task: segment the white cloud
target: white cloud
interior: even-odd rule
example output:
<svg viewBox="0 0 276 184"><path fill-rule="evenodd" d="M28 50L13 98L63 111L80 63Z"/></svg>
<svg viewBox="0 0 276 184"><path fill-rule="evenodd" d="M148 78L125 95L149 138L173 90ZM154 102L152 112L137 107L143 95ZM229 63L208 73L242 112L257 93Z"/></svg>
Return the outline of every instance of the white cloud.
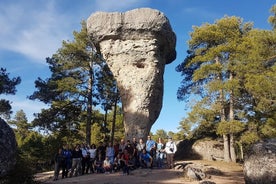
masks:
<svg viewBox="0 0 276 184"><path fill-rule="evenodd" d="M77 22L79 26L82 19L86 19L92 13L96 11L123 11L129 8L143 4L147 1L141 0L99 0L87 2L75 2L47 0L39 0L31 1L17 0L17 2L5 0L0 2L0 23L1 27L0 34L0 49L10 51L21 54L35 62L37 62L45 64L45 58L51 56L61 46L62 40L72 39L72 33L75 29L74 26ZM65 5L70 3L79 3L77 8L73 11L67 10ZM70 5L74 7L74 4Z"/></svg>
<svg viewBox="0 0 276 184"><path fill-rule="evenodd" d="M34 118L33 114L35 113L39 113L43 108L46 109L48 108L48 106L41 102L34 101L22 98L20 98L17 96L13 96L8 99L11 103L13 113L13 117L17 111L22 110L23 110L27 117L28 121L32 121Z"/></svg>
<svg viewBox="0 0 276 184"><path fill-rule="evenodd" d="M11 2L2 3L6 5L0 5L0 22L1 26L0 39L0 49L14 52L19 53L33 60L38 62L45 63L45 58L52 55L61 45L61 41L67 37L68 33L74 31L67 28L71 26L66 19L68 20L69 16L65 16L58 13L55 7L54 1L34 1L30 3L25 1L19 1L15 3L11 1Z"/></svg>

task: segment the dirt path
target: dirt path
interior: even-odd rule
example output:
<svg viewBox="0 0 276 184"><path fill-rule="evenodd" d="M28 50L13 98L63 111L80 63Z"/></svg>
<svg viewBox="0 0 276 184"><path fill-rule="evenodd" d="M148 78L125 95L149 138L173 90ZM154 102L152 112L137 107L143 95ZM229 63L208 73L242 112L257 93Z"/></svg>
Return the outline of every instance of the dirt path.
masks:
<svg viewBox="0 0 276 184"><path fill-rule="evenodd" d="M64 179L60 179L56 181L52 181L53 177L53 172L43 173L38 174L36 178L46 184L54 183L59 184L74 183L86 184L90 183L105 184L138 184L145 183L149 184L151 183L155 184L159 183L174 184L198 184L200 181L190 181L183 177L183 170L167 169L138 169L131 172L129 176L122 175L122 173L100 174L89 174L77 177L68 178ZM210 173L211 178L207 180L217 183L215 184L245 184L243 176L242 168L240 165L231 163L218 162L204 161L201 160L195 161L194 160L190 162L203 164L206 166L214 168L217 170L222 171L217 173Z"/></svg>

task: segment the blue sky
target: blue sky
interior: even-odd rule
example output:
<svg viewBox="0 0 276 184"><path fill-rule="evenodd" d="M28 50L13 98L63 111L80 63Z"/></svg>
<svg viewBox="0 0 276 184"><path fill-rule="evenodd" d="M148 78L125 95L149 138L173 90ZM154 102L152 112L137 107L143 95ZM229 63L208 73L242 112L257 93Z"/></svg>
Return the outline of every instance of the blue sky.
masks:
<svg viewBox="0 0 276 184"><path fill-rule="evenodd" d="M27 97L35 91L34 82L38 77L45 79L51 75L44 58L52 56L61 46L62 40L72 40L72 32L81 30L81 20L86 20L90 15L97 11L118 12L122 12L136 8L147 7L159 10L165 14L170 21L172 27L177 36L177 58L173 63L166 65L164 77L164 90L163 107L159 117L153 126L151 131L154 132L158 129L162 129L175 132L178 131L179 123L185 116L187 112L187 104L178 101L176 97L177 90L180 85L181 78L180 74L175 71L175 67L183 61L186 56L187 42L189 39L189 34L192 30L192 26L199 26L206 22L213 23L225 15L242 17L245 22L249 21L254 22L254 28L267 29L272 29L267 20L270 15L269 10L276 1L270 0L224 0L148 0L40 0L0 0L0 67L6 68L11 77L21 76L22 82L17 88L17 95L0 95L0 97L12 101L12 109L14 113L22 108L27 115L29 122L33 119L33 113L40 112L40 108L47 108L44 104L37 101L28 100Z"/></svg>

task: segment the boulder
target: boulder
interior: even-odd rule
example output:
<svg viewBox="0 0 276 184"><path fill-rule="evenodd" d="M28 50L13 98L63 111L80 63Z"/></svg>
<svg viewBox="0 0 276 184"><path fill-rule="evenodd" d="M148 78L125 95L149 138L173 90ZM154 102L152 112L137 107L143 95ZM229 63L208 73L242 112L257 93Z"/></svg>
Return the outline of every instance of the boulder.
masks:
<svg viewBox="0 0 276 184"><path fill-rule="evenodd" d="M276 139L270 139L268 140L262 141L255 144L251 146L249 152L245 155L244 168L244 172L245 180L246 184L275 184L276 182Z"/></svg>
<svg viewBox="0 0 276 184"><path fill-rule="evenodd" d="M192 149L193 153L199 156L201 158L199 159L210 160L223 160L224 154L224 150L223 152L224 146L223 148L223 143L215 140L199 140L193 144Z"/></svg>
<svg viewBox="0 0 276 184"><path fill-rule="evenodd" d="M139 138L144 138L148 135L153 124L159 116L162 107L163 91L163 77L165 65L171 63L176 57L175 44L176 46L176 37L166 16L158 10L147 8L141 8L122 13L118 12L109 13L103 12L98 12L90 16L87 21L87 29L92 41L97 49L99 50L106 61L116 80L121 97L124 116L125 134L125 138L130 140L134 137Z"/></svg>
<svg viewBox="0 0 276 184"><path fill-rule="evenodd" d="M15 135L13 131L10 127L4 120L0 118L0 162L0 177L2 177L8 174L14 167L16 163L16 157L17 143L15 137Z"/></svg>

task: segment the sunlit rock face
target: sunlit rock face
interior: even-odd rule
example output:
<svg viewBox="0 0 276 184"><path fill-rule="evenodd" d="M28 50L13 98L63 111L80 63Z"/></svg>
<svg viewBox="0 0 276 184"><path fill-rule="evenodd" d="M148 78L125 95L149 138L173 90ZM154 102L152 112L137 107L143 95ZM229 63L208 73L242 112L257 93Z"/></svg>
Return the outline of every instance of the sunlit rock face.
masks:
<svg viewBox="0 0 276 184"><path fill-rule="evenodd" d="M153 124L159 116L162 107L163 89L163 77L165 65L171 63L176 57L175 44L176 46L176 37L170 25L169 21L164 14L157 10L146 8L139 8L124 13L114 12L113 13L99 12L93 14L88 18L87 23L88 34L90 35L93 42L100 51L116 79L123 105L125 132L125 139L131 139L132 137L141 138L145 138L149 132Z"/></svg>
<svg viewBox="0 0 276 184"><path fill-rule="evenodd" d="M252 145L246 154L244 162L244 171L245 183L248 184L275 184L276 182L276 138L272 139L270 139L259 142Z"/></svg>
<svg viewBox="0 0 276 184"><path fill-rule="evenodd" d="M0 177L2 177L8 174L14 167L16 163L16 155L17 145L14 132L13 131L5 121L0 118Z"/></svg>

